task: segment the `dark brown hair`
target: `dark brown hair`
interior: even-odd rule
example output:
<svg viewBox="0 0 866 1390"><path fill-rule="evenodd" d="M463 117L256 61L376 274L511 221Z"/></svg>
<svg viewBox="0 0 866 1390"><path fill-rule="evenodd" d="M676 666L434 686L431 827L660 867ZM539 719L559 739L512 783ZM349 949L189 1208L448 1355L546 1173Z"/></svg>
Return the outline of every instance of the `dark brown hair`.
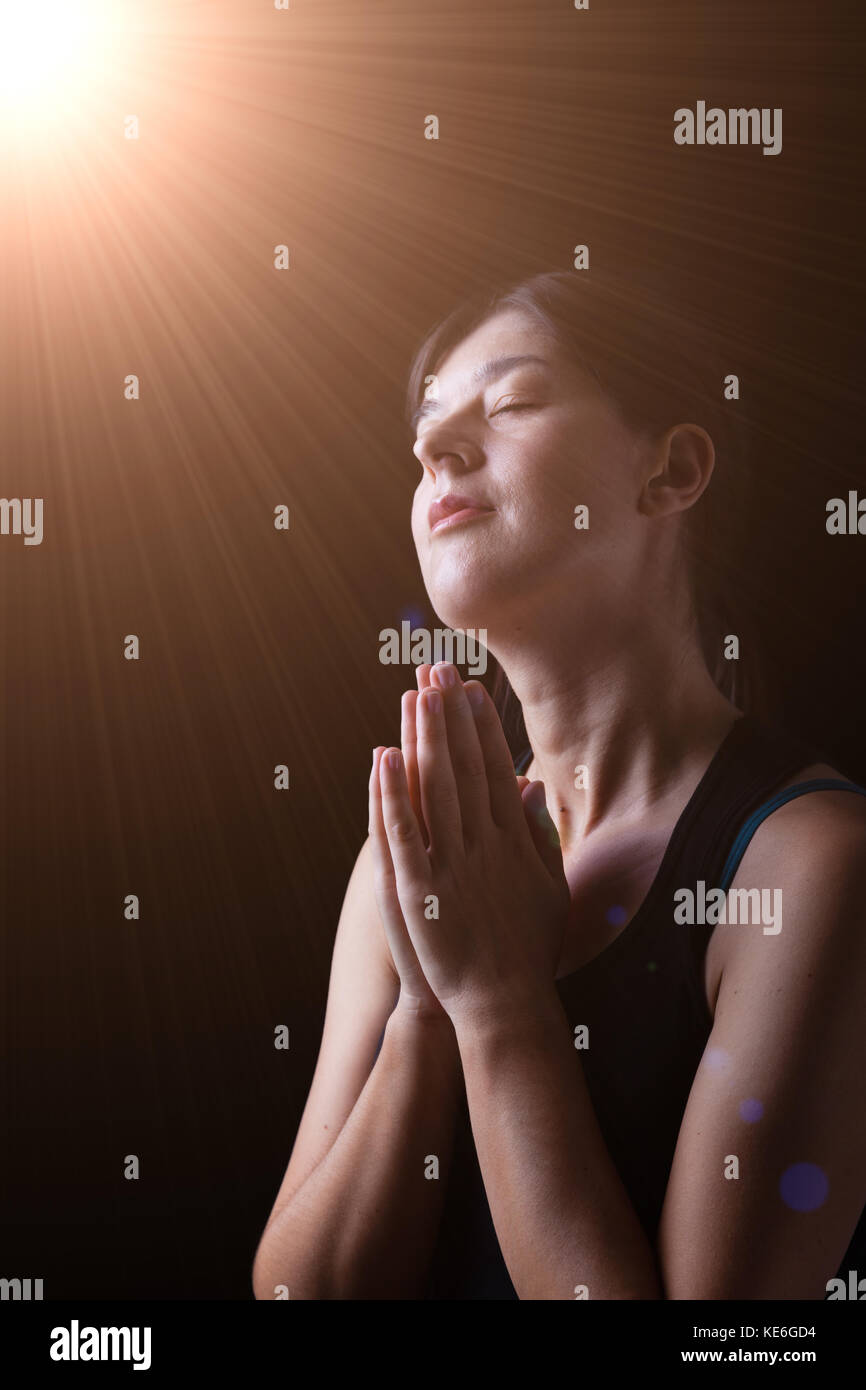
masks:
<svg viewBox="0 0 866 1390"><path fill-rule="evenodd" d="M743 578L746 572L744 545L753 521L747 434L735 400L724 399L725 377L733 366L722 362L704 324L671 294L670 288L605 280L593 272L549 271L513 284L480 292L463 302L431 331L416 352L409 375L405 417L410 426L425 393L426 380L459 342L496 312L515 308L532 316L545 327L565 355L593 377L627 423L638 432L659 436L676 423L700 424L713 439L717 461L709 486L687 515L684 530L684 560L699 637L707 666L720 690L741 709L760 714L765 696L752 655L751 616ZM493 692L513 752L526 748L526 733L519 704L500 666L495 662ZM741 638L740 660L724 659L724 637L733 633Z"/></svg>

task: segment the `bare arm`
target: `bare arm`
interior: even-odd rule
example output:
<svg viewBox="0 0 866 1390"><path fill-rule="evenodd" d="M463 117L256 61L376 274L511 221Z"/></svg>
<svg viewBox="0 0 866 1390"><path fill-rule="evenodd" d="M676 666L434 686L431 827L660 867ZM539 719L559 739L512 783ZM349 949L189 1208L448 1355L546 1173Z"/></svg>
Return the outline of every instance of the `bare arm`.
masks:
<svg viewBox="0 0 866 1390"><path fill-rule="evenodd" d="M765 934L761 926L731 925L715 928L733 934L716 1004L714 1028L693 1084L677 1144L660 1225L659 1248L665 1272L666 1297L674 1299L824 1299L827 1280L836 1274L866 1199L866 1115L861 1094L866 1055L863 998L866 981L866 921L861 877L866 849L866 807L859 796L829 791L811 794L777 810L756 833L731 887L782 889L781 931ZM740 1112L744 1100L761 1102L760 1119L754 1106ZM729 1157L737 1158L738 1177Z"/></svg>
<svg viewBox="0 0 866 1390"><path fill-rule="evenodd" d="M776 812L754 837L731 887L782 889L784 907L783 930L766 935L759 924L719 927L738 934L719 991L714 1026L689 1096L671 1172L655 1250L642 1231L604 1145L558 998L538 997L457 1026L475 1142L500 1245L520 1298L569 1299L582 1284L591 1298L740 1299L822 1299L827 1279L836 1273L863 1206L866 1136L861 1089L866 1053L862 1000L866 976L866 926L861 885L866 819L849 795L825 792ZM746 1099L761 1100L761 1120L745 1119L739 1104Z"/></svg>
<svg viewBox="0 0 866 1390"><path fill-rule="evenodd" d="M654 1253L629 1199L602 1136L562 1005L552 987L549 996L510 999L503 1009L458 1026L457 1030L475 1143L499 1243L515 1289L521 1299L652 1299L662 1297Z"/></svg>
<svg viewBox="0 0 866 1390"><path fill-rule="evenodd" d="M257 1299L273 1299L277 1285L285 1285L291 1299L414 1298L421 1292L438 1231L462 1080L453 1028L446 1015L429 1016L396 1004L401 983L391 960L375 900L369 840L360 853L346 893L335 944L323 1039L312 1085L288 1168L254 1259L253 1286ZM431 1154L439 1161L439 1178L425 1177ZM384 1042L374 1065L375 1048L384 1028Z"/></svg>

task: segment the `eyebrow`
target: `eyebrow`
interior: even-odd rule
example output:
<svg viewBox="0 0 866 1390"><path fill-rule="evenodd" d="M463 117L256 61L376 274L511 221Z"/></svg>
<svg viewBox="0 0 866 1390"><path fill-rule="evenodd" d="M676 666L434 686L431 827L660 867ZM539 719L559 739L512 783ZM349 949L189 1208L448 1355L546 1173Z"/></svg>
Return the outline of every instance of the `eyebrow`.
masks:
<svg viewBox="0 0 866 1390"><path fill-rule="evenodd" d="M502 357L485 362L472 373L472 380L477 383L486 382L498 378L517 366L529 363L539 364L546 367L550 365L545 358L530 354L521 354ZM411 428L415 430L422 419L435 412L440 402L428 397L423 400L414 413L411 420Z"/></svg>

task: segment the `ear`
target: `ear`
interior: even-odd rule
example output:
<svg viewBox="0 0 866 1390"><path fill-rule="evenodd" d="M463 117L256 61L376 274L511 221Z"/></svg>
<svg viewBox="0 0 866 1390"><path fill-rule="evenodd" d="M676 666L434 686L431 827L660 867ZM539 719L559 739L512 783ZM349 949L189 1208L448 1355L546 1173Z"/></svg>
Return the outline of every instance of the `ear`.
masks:
<svg viewBox="0 0 866 1390"><path fill-rule="evenodd" d="M663 435L656 444L652 475L646 481L638 503L638 510L646 516L663 516L686 510L695 504L709 483L715 462L715 451L711 437L701 426L688 423L675 425Z"/></svg>

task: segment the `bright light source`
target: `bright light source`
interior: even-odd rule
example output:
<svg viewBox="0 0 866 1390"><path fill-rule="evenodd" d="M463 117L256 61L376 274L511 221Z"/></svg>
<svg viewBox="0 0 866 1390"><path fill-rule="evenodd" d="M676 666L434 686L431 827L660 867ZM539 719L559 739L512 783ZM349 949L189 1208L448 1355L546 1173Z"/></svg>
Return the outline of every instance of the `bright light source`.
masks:
<svg viewBox="0 0 866 1390"><path fill-rule="evenodd" d="M57 117L78 100L83 100L91 83L106 76L114 43L111 0L0 0L0 107L17 121L39 122Z"/></svg>

